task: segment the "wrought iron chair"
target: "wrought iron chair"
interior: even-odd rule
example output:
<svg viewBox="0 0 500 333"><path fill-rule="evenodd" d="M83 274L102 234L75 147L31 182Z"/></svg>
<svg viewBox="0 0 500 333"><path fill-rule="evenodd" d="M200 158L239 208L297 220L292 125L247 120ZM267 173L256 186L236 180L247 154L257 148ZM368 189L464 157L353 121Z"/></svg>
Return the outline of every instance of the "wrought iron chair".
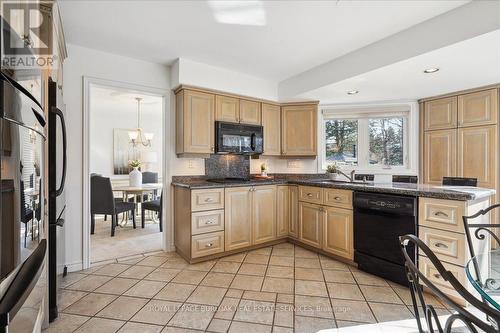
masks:
<svg viewBox="0 0 500 333"><path fill-rule="evenodd" d="M456 278L452 273L445 268L433 252L428 248L426 244L414 235L406 235L400 237L400 242L403 254L405 258L405 267L408 280L415 315L418 327L420 333L434 332L435 330L440 333L447 333L451 332L454 324L461 321L469 331L475 333L481 330L488 333L499 333L498 323L500 323L500 317L498 312L470 293ZM424 254L432 263L442 278L450 284L460 296L461 296L474 307L488 316L496 320L496 326L481 319L463 307L444 293L429 280L418 268L411 258L407 251L407 247L414 246L416 251ZM448 317L443 328L435 309L432 305L426 304L421 284L425 286L436 296L450 308L457 312ZM419 311L419 304L423 310L424 319L427 326L427 331L423 328Z"/></svg>

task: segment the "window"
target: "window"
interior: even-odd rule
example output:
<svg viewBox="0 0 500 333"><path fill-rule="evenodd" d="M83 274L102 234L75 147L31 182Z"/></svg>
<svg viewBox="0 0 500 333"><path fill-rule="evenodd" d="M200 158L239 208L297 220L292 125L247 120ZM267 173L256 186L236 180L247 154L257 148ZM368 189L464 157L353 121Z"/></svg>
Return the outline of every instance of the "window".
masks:
<svg viewBox="0 0 500 333"><path fill-rule="evenodd" d="M418 149L410 149L412 143L415 148L418 140L418 121L412 117L412 107L417 114L417 107L405 106L397 106L379 107L371 109L323 110L323 116L320 126L322 130L320 140L322 149L321 153L322 161L321 166L324 170L328 164L335 163L348 169L367 170L374 170L397 169L401 171L415 172Z"/></svg>

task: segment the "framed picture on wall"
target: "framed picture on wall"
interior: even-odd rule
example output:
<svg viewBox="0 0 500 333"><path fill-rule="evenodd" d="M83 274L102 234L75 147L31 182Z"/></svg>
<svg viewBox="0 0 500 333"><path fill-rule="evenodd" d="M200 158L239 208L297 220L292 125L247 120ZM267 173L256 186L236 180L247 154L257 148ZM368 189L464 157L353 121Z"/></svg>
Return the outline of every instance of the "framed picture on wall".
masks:
<svg viewBox="0 0 500 333"><path fill-rule="evenodd" d="M131 170L129 166L129 161L140 158L140 152L130 144L130 139L128 133L131 131L135 131L135 129L122 129L115 128L113 131L113 175L127 175Z"/></svg>

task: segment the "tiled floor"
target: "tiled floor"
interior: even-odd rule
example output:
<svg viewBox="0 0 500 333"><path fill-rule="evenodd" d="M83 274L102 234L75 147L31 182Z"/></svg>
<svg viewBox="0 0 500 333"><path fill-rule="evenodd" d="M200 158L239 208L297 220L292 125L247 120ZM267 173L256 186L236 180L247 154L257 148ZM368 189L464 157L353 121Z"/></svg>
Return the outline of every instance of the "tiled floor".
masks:
<svg viewBox="0 0 500 333"><path fill-rule="evenodd" d="M138 332L142 333L157 332L277 332L314 332L323 329L413 318L409 292L406 288L360 271L354 268L288 243L197 264L189 265L175 253L156 252L146 257L138 257L71 274L61 279L59 303L60 318L50 326L47 332ZM429 296L428 302L435 305L444 314L449 313L439 301Z"/></svg>

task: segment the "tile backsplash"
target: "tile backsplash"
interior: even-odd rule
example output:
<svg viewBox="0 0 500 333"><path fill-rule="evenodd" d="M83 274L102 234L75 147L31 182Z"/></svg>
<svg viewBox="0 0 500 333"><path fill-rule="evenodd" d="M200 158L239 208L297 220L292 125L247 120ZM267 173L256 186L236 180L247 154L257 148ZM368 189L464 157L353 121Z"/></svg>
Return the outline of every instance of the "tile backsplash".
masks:
<svg viewBox="0 0 500 333"><path fill-rule="evenodd" d="M225 155L211 155L209 159L205 159L205 174L207 178L223 178L228 177L241 178L245 178L249 177L250 173L250 160L249 156L243 155L236 155L229 154Z"/></svg>

